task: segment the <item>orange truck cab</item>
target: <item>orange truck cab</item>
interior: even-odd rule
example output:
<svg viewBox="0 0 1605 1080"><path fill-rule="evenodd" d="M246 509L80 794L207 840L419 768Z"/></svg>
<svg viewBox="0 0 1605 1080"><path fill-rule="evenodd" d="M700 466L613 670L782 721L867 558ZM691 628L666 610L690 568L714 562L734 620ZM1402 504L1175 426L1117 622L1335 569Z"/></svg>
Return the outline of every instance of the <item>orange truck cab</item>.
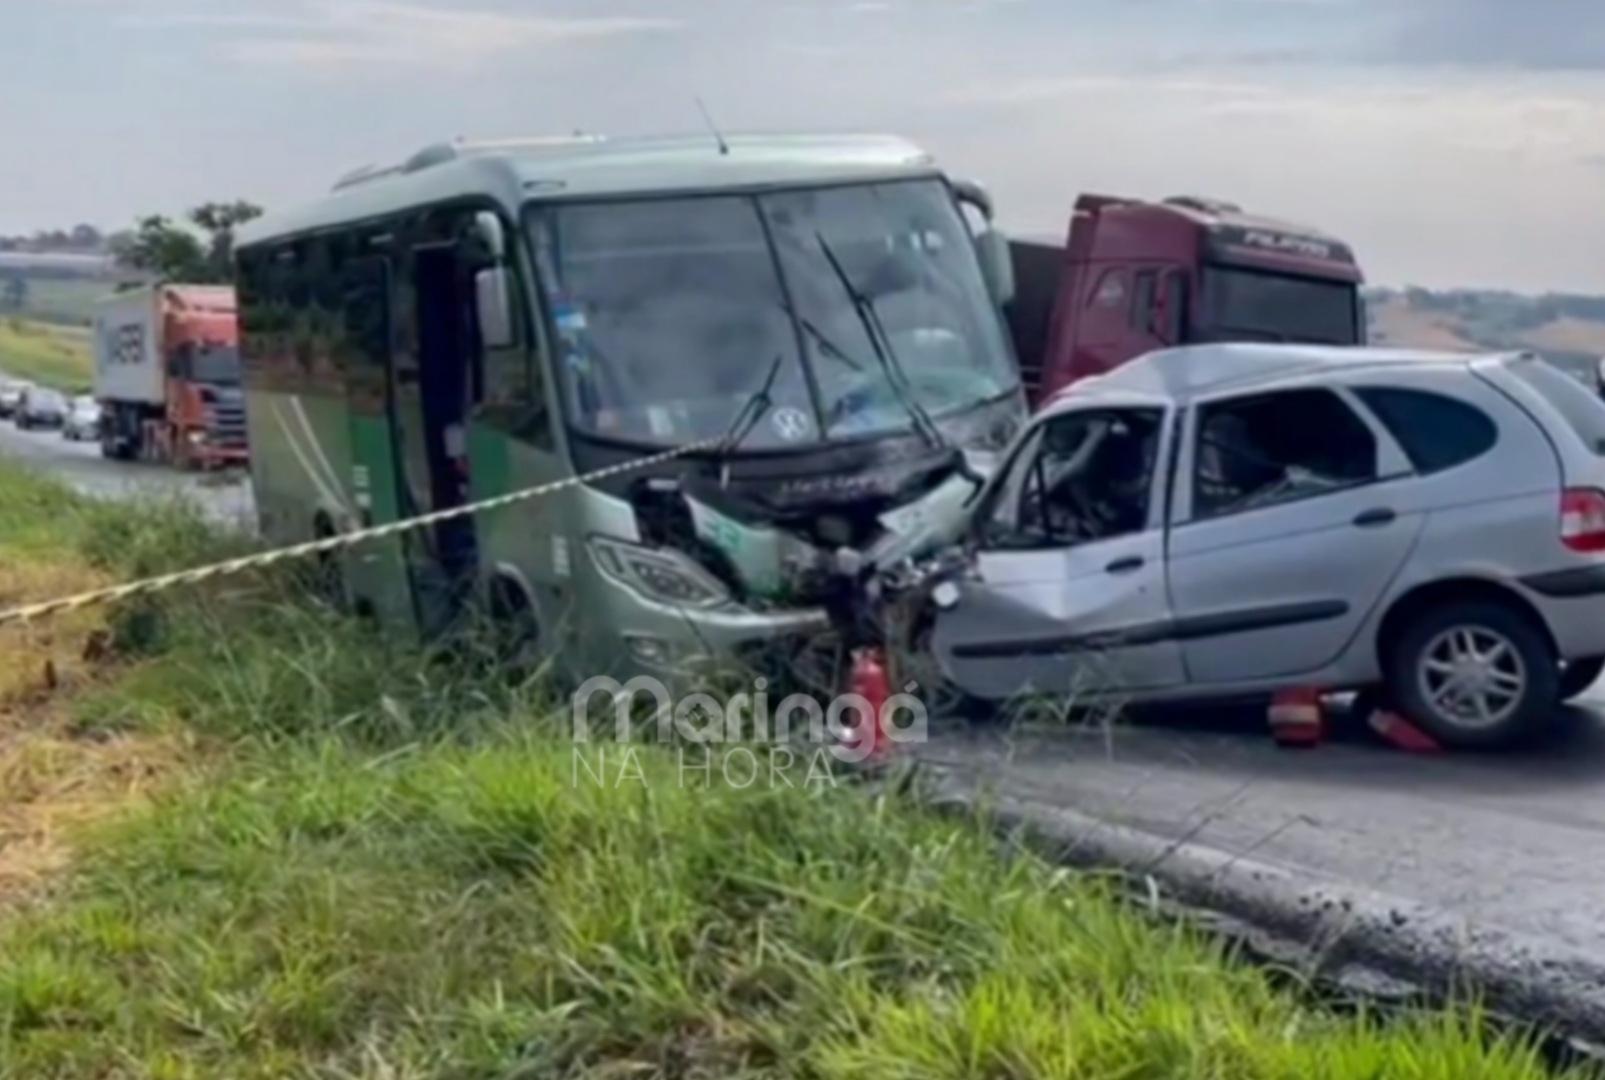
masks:
<svg viewBox="0 0 1605 1080"><path fill-rule="evenodd" d="M107 457L168 462L184 468L214 468L244 463L248 456L235 293L231 287L164 284L115 294L102 302L96 321L96 396L103 408L101 443Z"/></svg>
<svg viewBox="0 0 1605 1080"><path fill-rule="evenodd" d="M1185 196L1156 202L1086 194L1077 201L1066 242L1021 240L1011 243L1017 290L1007 314L1025 382L1037 402L1084 377L1100 374L1151 351L1176 345L1232 341L1267 341L1351 345L1365 342L1366 318L1360 290L1365 279L1349 245L1310 228L1248 214L1233 204Z"/></svg>

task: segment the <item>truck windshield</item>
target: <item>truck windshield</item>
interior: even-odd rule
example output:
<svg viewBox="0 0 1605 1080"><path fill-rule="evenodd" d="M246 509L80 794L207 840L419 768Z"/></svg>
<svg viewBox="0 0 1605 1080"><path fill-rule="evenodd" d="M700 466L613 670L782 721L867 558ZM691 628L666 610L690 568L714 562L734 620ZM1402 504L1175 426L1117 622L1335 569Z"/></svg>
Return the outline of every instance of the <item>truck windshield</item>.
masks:
<svg viewBox="0 0 1605 1080"><path fill-rule="evenodd" d="M1354 283L1278 274L1239 268L1209 266L1203 272L1203 303L1198 335L1203 340L1260 340L1345 345L1359 344L1358 289Z"/></svg>
<svg viewBox="0 0 1605 1080"><path fill-rule="evenodd" d="M186 344L177 349L175 369L188 379L197 383L224 386L235 386L241 383L240 356L237 347L206 343L198 345Z"/></svg>
<svg viewBox="0 0 1605 1080"><path fill-rule="evenodd" d="M739 196L715 196L537 207L532 227L572 423L595 434L632 440L677 443L720 437L774 370L771 409L743 445L767 449L910 430L915 426L909 403L889 381L900 368L919 403L936 416L972 407L1012 391L1018 383L963 222L944 183L928 180ZM882 365L869 335L878 321L894 364ZM875 318L866 321L855 306L855 295L868 300ZM838 258L849 282L833 269L826 250Z"/></svg>

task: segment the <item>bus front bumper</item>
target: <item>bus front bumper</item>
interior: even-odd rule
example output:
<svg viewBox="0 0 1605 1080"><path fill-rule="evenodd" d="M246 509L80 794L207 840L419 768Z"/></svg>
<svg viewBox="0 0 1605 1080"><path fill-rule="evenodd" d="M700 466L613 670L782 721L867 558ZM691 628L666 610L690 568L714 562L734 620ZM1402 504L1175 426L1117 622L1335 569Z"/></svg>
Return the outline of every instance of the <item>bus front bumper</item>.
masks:
<svg viewBox="0 0 1605 1080"><path fill-rule="evenodd" d="M584 641L578 659L581 669L573 673L583 680L592 676L678 678L708 670L746 671L772 678L782 677L792 662L808 649L830 649L835 638L829 617L821 607L757 611L734 605L698 609L672 606L647 599L618 583L598 575L585 584L589 591L581 624L593 628Z"/></svg>

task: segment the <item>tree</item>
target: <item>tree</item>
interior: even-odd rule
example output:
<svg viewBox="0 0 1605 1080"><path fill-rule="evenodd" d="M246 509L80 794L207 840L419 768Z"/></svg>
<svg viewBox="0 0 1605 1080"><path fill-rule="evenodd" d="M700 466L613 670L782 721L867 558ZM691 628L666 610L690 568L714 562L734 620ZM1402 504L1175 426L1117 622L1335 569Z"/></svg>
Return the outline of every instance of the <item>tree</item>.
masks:
<svg viewBox="0 0 1605 1080"><path fill-rule="evenodd" d="M205 247L194 233L164 216L157 214L139 219L135 232L117 244L114 253L120 265L171 282L204 282L212 280Z"/></svg>
<svg viewBox="0 0 1605 1080"><path fill-rule="evenodd" d="M76 249L87 251L96 251L102 247L104 239L99 230L91 224L77 224L72 230L70 236L71 245Z"/></svg>
<svg viewBox="0 0 1605 1080"><path fill-rule="evenodd" d="M242 199L229 203L209 202L192 210L188 218L209 234L208 261L217 280L230 280L232 276L232 263L235 232L239 226L261 216L263 212L261 208Z"/></svg>
<svg viewBox="0 0 1605 1080"><path fill-rule="evenodd" d="M134 233L115 233L108 241L120 265L172 282L193 283L230 283L233 278L232 258L235 232L239 226L261 215L262 209L241 199L230 203L208 202L187 213L187 221L202 231L202 236L187 225L158 214L141 218Z"/></svg>

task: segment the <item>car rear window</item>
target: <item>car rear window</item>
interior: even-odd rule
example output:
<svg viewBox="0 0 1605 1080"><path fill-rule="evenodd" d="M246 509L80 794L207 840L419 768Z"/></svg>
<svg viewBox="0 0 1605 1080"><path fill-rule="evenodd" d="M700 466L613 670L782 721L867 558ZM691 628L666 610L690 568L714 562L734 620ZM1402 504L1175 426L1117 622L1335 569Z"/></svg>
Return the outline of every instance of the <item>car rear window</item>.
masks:
<svg viewBox="0 0 1605 1080"><path fill-rule="evenodd" d="M1575 379L1547 363L1535 360L1523 360L1510 365L1510 370L1525 383L1542 396L1560 415L1585 446L1596 454L1605 455L1605 402Z"/></svg>
<svg viewBox="0 0 1605 1080"><path fill-rule="evenodd" d="M1435 393L1411 389L1374 387L1357 389L1357 393L1398 442L1416 470L1422 474L1441 472L1480 457L1494 447L1498 438L1498 429L1494 422L1480 410L1466 403Z"/></svg>

